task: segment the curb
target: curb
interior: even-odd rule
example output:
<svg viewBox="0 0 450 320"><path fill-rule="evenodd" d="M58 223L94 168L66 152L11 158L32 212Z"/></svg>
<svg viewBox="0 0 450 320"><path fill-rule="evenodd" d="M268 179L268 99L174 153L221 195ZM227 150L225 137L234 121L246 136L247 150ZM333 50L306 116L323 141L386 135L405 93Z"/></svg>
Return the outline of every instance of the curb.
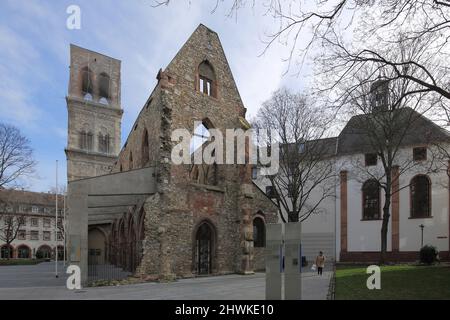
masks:
<svg viewBox="0 0 450 320"><path fill-rule="evenodd" d="M330 281L327 297L326 299L329 300L335 300L335 293L336 277L335 279L336 271L336 267L337 266L333 265L333 273L331 278Z"/></svg>

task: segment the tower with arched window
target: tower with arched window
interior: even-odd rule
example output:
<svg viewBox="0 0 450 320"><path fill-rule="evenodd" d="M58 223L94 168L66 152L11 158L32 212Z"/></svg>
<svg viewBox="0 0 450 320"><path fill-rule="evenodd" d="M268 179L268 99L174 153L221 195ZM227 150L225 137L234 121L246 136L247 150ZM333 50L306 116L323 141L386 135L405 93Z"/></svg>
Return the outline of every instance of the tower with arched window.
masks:
<svg viewBox="0 0 450 320"><path fill-rule="evenodd" d="M120 150L121 124L122 113L120 95L120 71L121 61L71 44L70 51L70 74L68 94L66 98L68 113L68 140L66 149L68 181L105 174L109 172L117 157Z"/></svg>

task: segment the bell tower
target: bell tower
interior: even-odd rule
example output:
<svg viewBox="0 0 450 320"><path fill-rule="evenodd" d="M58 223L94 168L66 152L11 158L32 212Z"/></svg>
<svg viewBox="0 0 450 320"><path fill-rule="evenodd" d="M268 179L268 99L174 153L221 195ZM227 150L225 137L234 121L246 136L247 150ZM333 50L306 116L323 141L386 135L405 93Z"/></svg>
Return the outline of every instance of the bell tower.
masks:
<svg viewBox="0 0 450 320"><path fill-rule="evenodd" d="M121 134L121 122L123 111L121 107L121 61L71 44L70 49L70 73L68 93L66 98L68 113L68 139L65 151L67 160L67 180L71 181L105 174L109 173L120 152Z"/></svg>

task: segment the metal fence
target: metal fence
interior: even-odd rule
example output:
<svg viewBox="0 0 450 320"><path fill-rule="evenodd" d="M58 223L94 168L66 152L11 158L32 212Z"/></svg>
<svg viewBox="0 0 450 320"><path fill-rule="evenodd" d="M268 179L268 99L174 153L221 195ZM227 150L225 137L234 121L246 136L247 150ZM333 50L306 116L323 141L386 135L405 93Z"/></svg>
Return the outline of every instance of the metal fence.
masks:
<svg viewBox="0 0 450 320"><path fill-rule="evenodd" d="M106 250L98 249L89 249L88 256L88 283L91 284L98 281L122 280L132 275L135 271L140 262L142 255L142 241L134 241L132 242L125 242L118 244L109 245Z"/></svg>

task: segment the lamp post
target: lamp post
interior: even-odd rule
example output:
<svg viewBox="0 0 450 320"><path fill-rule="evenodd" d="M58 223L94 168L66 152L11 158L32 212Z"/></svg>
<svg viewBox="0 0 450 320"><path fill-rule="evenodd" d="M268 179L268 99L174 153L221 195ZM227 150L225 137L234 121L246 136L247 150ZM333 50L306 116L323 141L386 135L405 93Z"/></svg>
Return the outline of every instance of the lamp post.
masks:
<svg viewBox="0 0 450 320"><path fill-rule="evenodd" d="M57 279L58 277L58 243L57 239L58 231L58 160L56 160L56 181L55 200L55 241L56 245L55 252L55 275Z"/></svg>
<svg viewBox="0 0 450 320"><path fill-rule="evenodd" d="M422 224L418 226L421 228L421 249L423 246L423 235L424 225Z"/></svg>
<svg viewBox="0 0 450 320"><path fill-rule="evenodd" d="M66 229L66 192L64 192L63 205L63 215L62 226L63 244L63 254L64 268L66 265L66 233L65 235Z"/></svg>

